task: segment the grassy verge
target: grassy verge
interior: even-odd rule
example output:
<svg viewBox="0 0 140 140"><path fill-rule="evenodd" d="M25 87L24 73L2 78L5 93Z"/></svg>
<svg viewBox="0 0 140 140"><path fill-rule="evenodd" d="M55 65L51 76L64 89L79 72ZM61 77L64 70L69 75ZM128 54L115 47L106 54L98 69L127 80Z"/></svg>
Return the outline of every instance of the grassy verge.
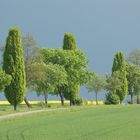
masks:
<svg viewBox="0 0 140 140"><path fill-rule="evenodd" d="M65 101L65 106L61 106L61 102L59 101L50 101L48 102L48 106L46 106L43 102L39 101L30 101L30 103L32 106L32 108L27 108L27 105L26 107L25 102L23 102L19 105L17 107L17 111L15 111L13 110L13 106L12 106L7 102L9 101L0 101L0 116L3 115L14 113L19 112L23 112L35 110L45 109L56 108L69 107L69 101ZM95 101L87 101L85 105L94 105L95 103ZM103 104L103 102L101 101L99 101L99 104Z"/></svg>

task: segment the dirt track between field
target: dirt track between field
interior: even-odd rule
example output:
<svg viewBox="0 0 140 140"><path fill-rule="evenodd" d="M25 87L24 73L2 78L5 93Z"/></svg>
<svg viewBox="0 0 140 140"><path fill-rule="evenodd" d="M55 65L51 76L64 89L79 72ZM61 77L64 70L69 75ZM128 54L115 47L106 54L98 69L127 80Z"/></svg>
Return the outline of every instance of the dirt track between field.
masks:
<svg viewBox="0 0 140 140"><path fill-rule="evenodd" d="M22 116L31 114L36 113L44 112L58 110L64 110L68 108L57 108L55 109L49 109L41 110L37 110L25 112L13 113L14 114L2 115L0 116L0 120L5 119L7 119L14 118L18 116Z"/></svg>

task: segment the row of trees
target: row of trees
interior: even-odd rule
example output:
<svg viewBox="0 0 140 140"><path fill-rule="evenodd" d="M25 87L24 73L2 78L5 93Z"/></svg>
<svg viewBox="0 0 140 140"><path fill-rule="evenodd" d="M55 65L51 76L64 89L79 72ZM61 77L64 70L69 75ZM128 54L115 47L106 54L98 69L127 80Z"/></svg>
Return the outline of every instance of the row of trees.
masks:
<svg viewBox="0 0 140 140"><path fill-rule="evenodd" d="M110 75L106 75L103 77L101 77L98 75L93 76L92 81L89 81L87 85L87 88L89 92L95 92L96 94L96 104L98 104L97 100L97 96L100 91L103 90L107 90L106 99L105 103L108 104L116 104L120 103L121 104L128 94L129 96L130 94L131 99L130 103L133 104L134 102L134 97L137 97L137 101L138 105L140 102L139 100L140 90L140 50L138 49L134 49L129 55L127 59L125 59L123 52L119 52L115 54L113 62L112 70L112 74Z"/></svg>
<svg viewBox="0 0 140 140"><path fill-rule="evenodd" d="M65 32L63 44L63 49L41 49L40 54L41 52L41 60L42 62L38 64L34 64L34 70L40 73L41 71L44 73L48 74L48 76L46 75L45 79L42 78L44 78L43 74L36 78L33 76L35 79L31 83L32 88L37 91L39 95L43 94L45 98L45 102L47 103L47 100L48 94L56 95L60 96L61 102L63 106L64 104L64 99L70 100L70 105L74 105L81 100L79 96L79 94L80 86L86 84L87 80L93 75L87 68L87 60L85 55L81 50L77 49L76 48L76 43L75 36L71 34ZM49 66L47 67L53 68L53 72L47 72L44 68L44 66ZM50 75L50 79L48 81L47 79ZM40 68L44 70L39 70ZM39 67L36 65L40 65Z"/></svg>
<svg viewBox="0 0 140 140"><path fill-rule="evenodd" d="M131 103L135 102L134 101L134 96L137 96L137 102L139 102L140 82L140 67L139 69L140 61L140 54L138 50L134 50L129 56L126 64L125 59L123 52L117 52L114 58L111 75L100 76L88 70L88 62L84 52L76 47L76 40L74 35L70 33L65 33L62 48L58 49L41 49L32 36L28 34L24 37L22 37L18 28L12 28L9 32L4 50L3 57L3 70L0 71L1 77L0 89L3 90L8 101L13 105L16 111L16 106L24 100L29 108L31 106L26 98L26 88L28 88L36 91L38 95L43 95L47 105L48 99L48 94L55 95L59 96L61 100L61 104L64 105L64 100L70 100L70 105L79 104L82 100L79 95L80 86L85 85L89 92L96 92L96 104L98 104L98 94L102 89L107 91L105 103L110 104L115 104L120 103L124 100L128 93L131 97Z"/></svg>
<svg viewBox="0 0 140 140"><path fill-rule="evenodd" d="M43 95L45 99L45 103L47 104L48 94L59 95L61 100L62 105L64 105L64 99L70 100L70 105L74 105L81 100L79 96L79 90L81 85L86 84L87 80L94 74L87 69L87 60L85 55L83 51L76 49L76 43L75 36L69 33L65 33L64 37L63 48L61 49L43 49L39 48L37 44L34 40L33 37L28 34L26 37L21 38L20 32L18 28L12 28L9 32L4 50L3 59L3 69L8 76L10 76L9 80L4 90L5 96L9 102L13 105L16 111L16 106L24 100L29 108L30 106L26 98L26 87L36 91L38 95ZM22 40L23 42L23 49L22 46Z"/></svg>

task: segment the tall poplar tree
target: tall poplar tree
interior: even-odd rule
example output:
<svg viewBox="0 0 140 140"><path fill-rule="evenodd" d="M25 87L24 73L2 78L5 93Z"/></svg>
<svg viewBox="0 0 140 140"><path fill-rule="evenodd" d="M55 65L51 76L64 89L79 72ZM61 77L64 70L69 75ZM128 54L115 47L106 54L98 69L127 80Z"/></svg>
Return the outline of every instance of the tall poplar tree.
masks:
<svg viewBox="0 0 140 140"><path fill-rule="evenodd" d="M14 105L14 110L16 110L17 105L23 101L25 96L26 90L26 82L25 69L23 55L22 45L21 38L20 30L17 28L13 28L9 30L9 33L6 42L6 46L4 51L3 60L3 68L7 74L11 75L12 79L11 83L5 88L4 92L7 99L11 105Z"/></svg>
<svg viewBox="0 0 140 140"><path fill-rule="evenodd" d="M127 80L126 75L126 70L125 57L123 53L124 52L119 52L115 54L113 63L112 72L113 75L113 72L119 71L120 75L120 78L119 76L121 83L122 81L122 84L120 90L116 90L115 93L116 94L119 96L120 102L121 104L122 102L125 98L127 94L128 88Z"/></svg>
<svg viewBox="0 0 140 140"><path fill-rule="evenodd" d="M76 38L74 34L66 32L64 35L63 45L63 49L66 50L75 50L76 48ZM80 87L77 83L72 90L73 91L69 91L69 93L65 93L65 95L65 99L66 98L70 99L70 105L74 105L75 103L75 99L78 98L78 94L80 89ZM68 92L67 88L65 92ZM66 95L66 94L70 94L68 95Z"/></svg>

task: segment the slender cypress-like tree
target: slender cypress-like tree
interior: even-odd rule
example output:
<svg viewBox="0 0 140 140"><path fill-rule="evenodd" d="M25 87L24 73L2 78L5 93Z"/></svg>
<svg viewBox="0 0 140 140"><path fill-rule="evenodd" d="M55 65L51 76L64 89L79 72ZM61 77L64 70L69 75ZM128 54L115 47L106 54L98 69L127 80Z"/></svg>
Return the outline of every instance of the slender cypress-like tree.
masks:
<svg viewBox="0 0 140 140"><path fill-rule="evenodd" d="M11 105L14 105L14 110L16 110L17 105L23 101L25 96L26 90L26 86L25 69L23 55L22 45L20 32L18 28L13 28L9 30L9 33L6 41L6 45L3 57L3 68L7 74L11 75L12 79L11 83L5 88L4 92L7 99Z"/></svg>
<svg viewBox="0 0 140 140"><path fill-rule="evenodd" d="M120 73L119 79L121 80L122 84L121 88L119 89L121 90L116 90L115 93L116 94L118 95L120 99L120 103L122 103L122 102L125 98L127 94L128 88L127 80L126 75L126 69L125 58L123 52L119 52L114 56L114 60L112 69L112 73L116 71L119 71Z"/></svg>

